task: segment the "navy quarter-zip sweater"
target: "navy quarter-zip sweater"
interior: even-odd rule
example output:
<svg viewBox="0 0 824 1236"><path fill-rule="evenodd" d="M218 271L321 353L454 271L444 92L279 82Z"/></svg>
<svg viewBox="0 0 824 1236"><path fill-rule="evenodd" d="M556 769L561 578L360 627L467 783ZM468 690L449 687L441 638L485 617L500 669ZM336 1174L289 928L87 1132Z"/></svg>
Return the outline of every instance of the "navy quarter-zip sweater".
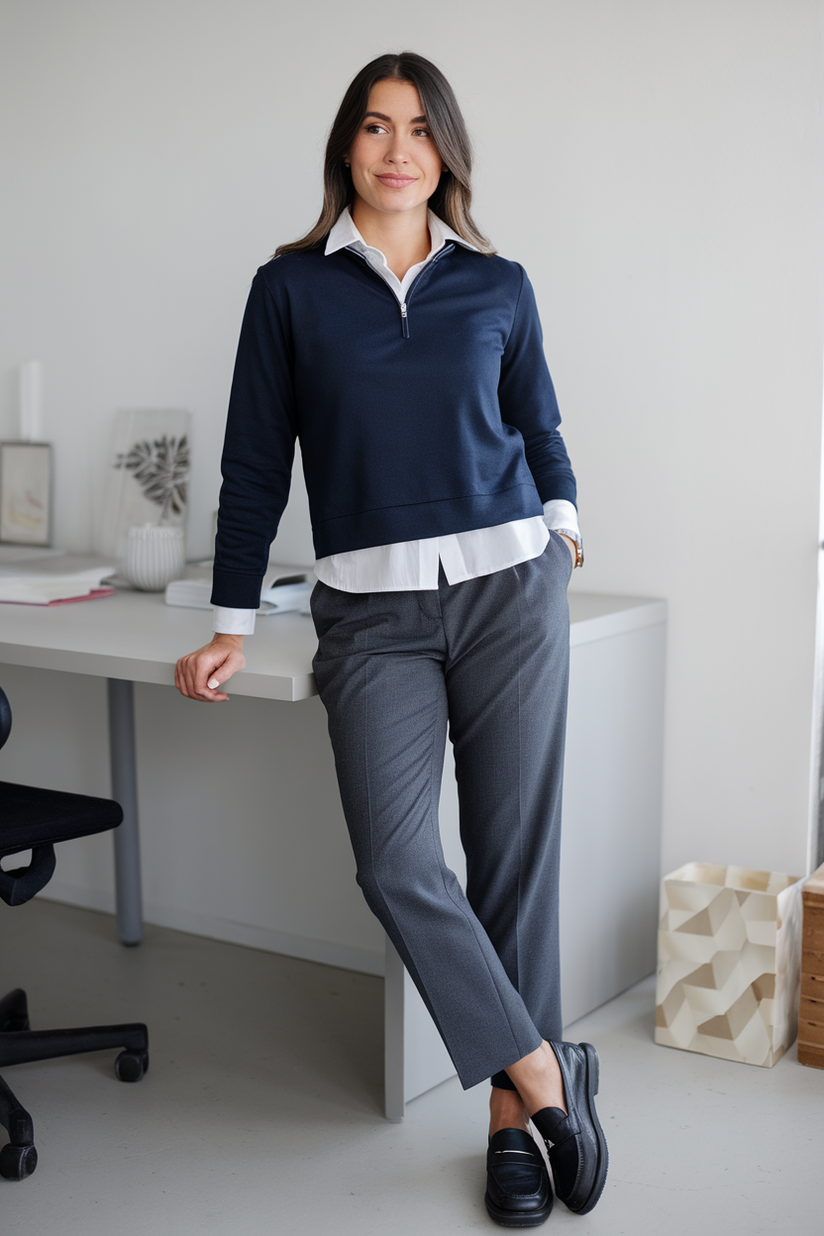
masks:
<svg viewBox="0 0 824 1236"><path fill-rule="evenodd" d="M555 498L576 502L576 483L559 429L560 416L542 345L542 334L533 292L522 266L449 243L421 270L401 306L386 283L359 254L347 249L325 256L323 243L311 250L283 255L260 268L253 282L241 330L225 435L212 604L256 609L270 545L288 497L295 440L299 436L317 558L352 550L494 526L542 513L542 503Z"/></svg>

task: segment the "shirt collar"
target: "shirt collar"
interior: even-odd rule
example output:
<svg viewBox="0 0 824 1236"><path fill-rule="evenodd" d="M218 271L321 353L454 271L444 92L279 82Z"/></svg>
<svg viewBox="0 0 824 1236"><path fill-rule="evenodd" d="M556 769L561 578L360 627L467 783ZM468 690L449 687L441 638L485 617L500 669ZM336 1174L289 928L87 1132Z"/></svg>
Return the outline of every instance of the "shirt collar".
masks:
<svg viewBox="0 0 824 1236"><path fill-rule="evenodd" d="M345 247L350 247L362 253L370 248L363 239L353 221L350 209L346 207L329 233L325 248L325 255L329 255ZM461 237L450 227L430 210L427 210L427 218L431 241L431 249L426 260L432 257L448 243L454 242L470 250L477 251L476 247Z"/></svg>

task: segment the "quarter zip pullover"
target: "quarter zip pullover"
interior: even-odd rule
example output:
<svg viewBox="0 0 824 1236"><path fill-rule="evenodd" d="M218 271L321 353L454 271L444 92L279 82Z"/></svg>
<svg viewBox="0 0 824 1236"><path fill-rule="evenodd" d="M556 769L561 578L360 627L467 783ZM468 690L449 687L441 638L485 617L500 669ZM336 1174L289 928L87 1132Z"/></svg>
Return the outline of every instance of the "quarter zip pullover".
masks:
<svg viewBox="0 0 824 1236"><path fill-rule="evenodd" d="M532 289L520 266L449 243L419 271L400 302L363 257L348 248L325 256L322 248L283 256L260 269L252 288L242 331L226 433L220 526L216 550L214 603L225 606L254 607L271 539L286 500L296 433L300 435L317 557L485 528L542 515L542 502L575 499L574 480L560 435L557 406L545 361ZM403 327L391 340L391 320Z"/></svg>

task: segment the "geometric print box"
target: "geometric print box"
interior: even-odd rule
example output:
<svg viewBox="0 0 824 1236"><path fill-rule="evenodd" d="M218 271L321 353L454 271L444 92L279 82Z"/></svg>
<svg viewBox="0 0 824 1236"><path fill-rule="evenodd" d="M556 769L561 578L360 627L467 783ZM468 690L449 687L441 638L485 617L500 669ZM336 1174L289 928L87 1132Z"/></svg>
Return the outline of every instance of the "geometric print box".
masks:
<svg viewBox="0 0 824 1236"><path fill-rule="evenodd" d="M771 1068L797 1036L801 946L802 885L798 876L691 862L662 879L658 946L655 1043Z"/></svg>

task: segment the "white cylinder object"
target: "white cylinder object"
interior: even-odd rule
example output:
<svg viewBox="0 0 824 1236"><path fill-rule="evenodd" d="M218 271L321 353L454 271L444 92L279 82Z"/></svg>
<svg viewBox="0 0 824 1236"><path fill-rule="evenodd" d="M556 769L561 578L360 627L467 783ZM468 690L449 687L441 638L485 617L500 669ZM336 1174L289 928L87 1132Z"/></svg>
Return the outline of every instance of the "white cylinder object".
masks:
<svg viewBox="0 0 824 1236"><path fill-rule="evenodd" d="M43 434L43 367L39 360L31 360L20 366L20 399L19 403L20 425L20 437L22 441L33 442L42 440Z"/></svg>
<svg viewBox="0 0 824 1236"><path fill-rule="evenodd" d="M146 524L129 528L123 572L128 581L137 589L152 592L163 591L168 583L182 576L185 564L184 530L180 525Z"/></svg>

